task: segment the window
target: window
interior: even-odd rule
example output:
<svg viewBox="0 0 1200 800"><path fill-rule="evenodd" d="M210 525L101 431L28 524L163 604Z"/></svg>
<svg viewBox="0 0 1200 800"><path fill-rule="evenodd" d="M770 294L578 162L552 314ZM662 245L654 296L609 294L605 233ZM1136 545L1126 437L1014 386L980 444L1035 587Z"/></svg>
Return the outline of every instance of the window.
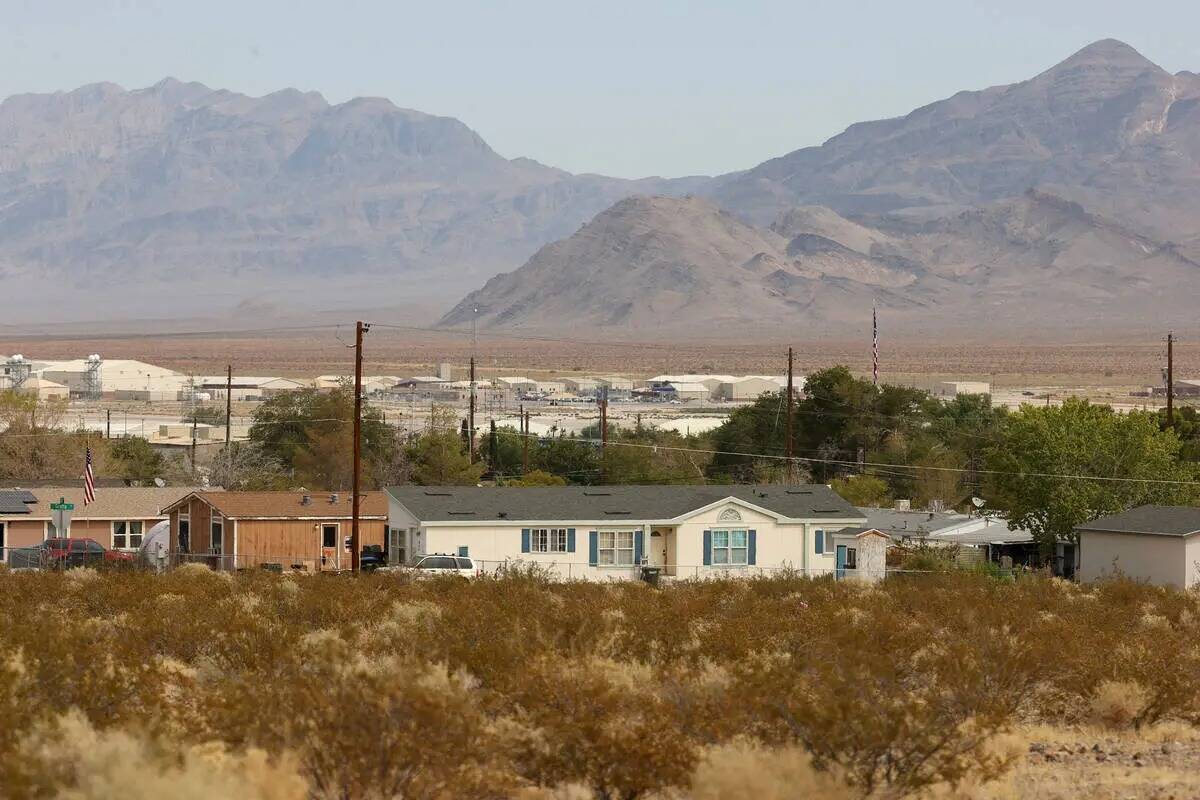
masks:
<svg viewBox="0 0 1200 800"><path fill-rule="evenodd" d="M121 550L128 549L139 549L142 541L143 522L139 520L113 521L113 548Z"/></svg>
<svg viewBox="0 0 1200 800"><path fill-rule="evenodd" d="M556 528L554 529L531 529L530 534L530 552L563 553L568 552L568 528Z"/></svg>
<svg viewBox="0 0 1200 800"><path fill-rule="evenodd" d="M445 569L454 570L459 568L455 558L446 556L439 556L435 557L429 557L422 560L417 566L422 569Z"/></svg>
<svg viewBox="0 0 1200 800"><path fill-rule="evenodd" d="M336 524L332 525L328 524L322 526L322 547L327 548L337 548L338 528Z"/></svg>
<svg viewBox="0 0 1200 800"><path fill-rule="evenodd" d="M469 570L474 568L473 562L468 558L456 558L455 561L458 569L462 570L463 569Z"/></svg>
<svg viewBox="0 0 1200 800"><path fill-rule="evenodd" d="M178 547L180 552L187 554L190 550L190 518L186 515L181 513L178 524Z"/></svg>
<svg viewBox="0 0 1200 800"><path fill-rule="evenodd" d="M748 565L748 531L743 529L734 530L715 530L711 531L712 541L712 565Z"/></svg>
<svg viewBox="0 0 1200 800"><path fill-rule="evenodd" d="M620 566L633 565L634 561L634 531L599 531L598 536L598 565L616 565Z"/></svg>
<svg viewBox="0 0 1200 800"><path fill-rule="evenodd" d="M815 553L820 554L825 554L825 533L821 528L814 531Z"/></svg>
<svg viewBox="0 0 1200 800"><path fill-rule="evenodd" d="M856 548L847 548L845 564L845 569L854 570L857 568L856 563L856 555L857 553Z"/></svg>
<svg viewBox="0 0 1200 800"><path fill-rule="evenodd" d="M212 554L219 555L223 553L223 521L221 518L214 516L211 522L210 533L210 551Z"/></svg>

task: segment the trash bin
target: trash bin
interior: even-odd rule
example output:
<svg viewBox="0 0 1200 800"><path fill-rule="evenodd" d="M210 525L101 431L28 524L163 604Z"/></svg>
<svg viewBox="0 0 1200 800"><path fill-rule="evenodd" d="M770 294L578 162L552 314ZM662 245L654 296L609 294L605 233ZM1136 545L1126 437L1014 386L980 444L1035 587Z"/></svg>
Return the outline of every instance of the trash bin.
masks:
<svg viewBox="0 0 1200 800"><path fill-rule="evenodd" d="M641 569L641 577L644 582L653 587L658 588L660 583L661 567L643 566Z"/></svg>

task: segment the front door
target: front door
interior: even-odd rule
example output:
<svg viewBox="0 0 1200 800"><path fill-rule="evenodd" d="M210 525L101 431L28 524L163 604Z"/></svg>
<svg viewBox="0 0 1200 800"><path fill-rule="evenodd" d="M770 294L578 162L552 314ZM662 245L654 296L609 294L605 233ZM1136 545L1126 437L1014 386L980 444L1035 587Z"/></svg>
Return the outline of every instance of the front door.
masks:
<svg viewBox="0 0 1200 800"><path fill-rule="evenodd" d="M836 568L835 575L837 579L841 579L845 577L847 550L847 545L836 545L836 559L835 564Z"/></svg>
<svg viewBox="0 0 1200 800"><path fill-rule="evenodd" d="M321 528L321 551L320 568L324 570L335 570L340 568L340 556L341 548L339 540L339 523L323 524Z"/></svg>

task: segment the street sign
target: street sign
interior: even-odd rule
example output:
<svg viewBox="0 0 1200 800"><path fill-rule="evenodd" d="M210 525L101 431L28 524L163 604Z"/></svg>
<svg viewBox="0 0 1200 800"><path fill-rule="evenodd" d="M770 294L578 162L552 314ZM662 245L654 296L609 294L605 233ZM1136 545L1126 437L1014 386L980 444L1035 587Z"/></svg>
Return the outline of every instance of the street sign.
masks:
<svg viewBox="0 0 1200 800"><path fill-rule="evenodd" d="M74 509L74 504L65 502L65 497L61 497L57 503L51 503L50 508L52 512L52 520L55 530L55 534L60 537L68 537L69 533L71 517Z"/></svg>

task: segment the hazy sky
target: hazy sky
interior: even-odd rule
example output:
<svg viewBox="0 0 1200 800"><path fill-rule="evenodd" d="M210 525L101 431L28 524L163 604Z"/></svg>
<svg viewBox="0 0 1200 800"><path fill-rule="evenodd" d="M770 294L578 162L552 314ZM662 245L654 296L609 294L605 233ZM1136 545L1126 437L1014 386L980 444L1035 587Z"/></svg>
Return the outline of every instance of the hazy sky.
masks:
<svg viewBox="0 0 1200 800"><path fill-rule="evenodd" d="M803 2L799 0L730 0L726 2L525 0L399 0L318 2L261 0L0 0L0 95L60 90L106 79L134 89L170 76L257 95L288 86L319 91L336 103L357 95L384 95L399 105L462 119L505 156L528 156L562 168L623 176L712 174L744 168L805 145L819 143L855 121L901 114L958 90L1023 80L1098 38L1119 37L1170 71L1200 70L1200 3L1195 0L1009 0L989 3L967 0Z"/></svg>

